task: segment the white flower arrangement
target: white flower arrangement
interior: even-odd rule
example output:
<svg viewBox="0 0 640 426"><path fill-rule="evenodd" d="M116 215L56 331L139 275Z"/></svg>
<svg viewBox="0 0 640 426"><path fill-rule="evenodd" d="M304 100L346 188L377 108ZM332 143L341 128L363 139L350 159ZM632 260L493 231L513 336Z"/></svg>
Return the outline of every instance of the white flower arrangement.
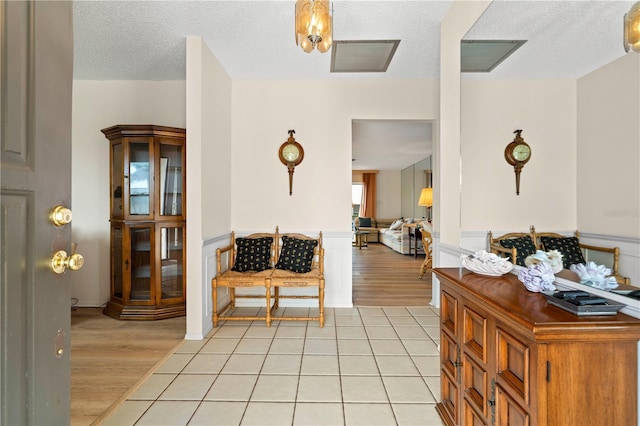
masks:
<svg viewBox="0 0 640 426"><path fill-rule="evenodd" d="M527 267L529 267L539 263L545 263L549 265L554 274L560 272L563 268L563 264L562 260L563 256L559 251L555 250L551 250L546 252L541 250L537 250L536 253L527 257L524 262Z"/></svg>
<svg viewBox="0 0 640 426"><path fill-rule="evenodd" d="M501 276L511 271L514 265L506 259L499 256L493 253L489 253L484 250L475 252L473 255L460 255L461 262L463 266L471 271L482 275L493 276Z"/></svg>
<svg viewBox="0 0 640 426"><path fill-rule="evenodd" d="M554 273L549 264L544 262L540 262L526 268L521 269L518 274L518 278L525 286L529 291L536 292L550 292L556 289L555 285L553 284L555 277Z"/></svg>
<svg viewBox="0 0 640 426"><path fill-rule="evenodd" d="M570 270L576 273L580 278L580 283L604 290L609 290L618 287L618 284L615 277L611 276L611 270L603 265L597 265L593 262L588 262L586 265L582 264L575 264L570 266Z"/></svg>

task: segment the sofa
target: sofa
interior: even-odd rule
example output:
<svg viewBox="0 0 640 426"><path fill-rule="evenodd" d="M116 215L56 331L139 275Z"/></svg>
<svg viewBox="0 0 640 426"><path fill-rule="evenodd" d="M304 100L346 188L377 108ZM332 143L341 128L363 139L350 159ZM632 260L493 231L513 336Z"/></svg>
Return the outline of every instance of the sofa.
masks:
<svg viewBox="0 0 640 426"><path fill-rule="evenodd" d="M422 219L403 218L395 219L381 219L371 218L370 222L365 220L369 218L356 218L354 221L354 228L361 231L369 231L367 242L378 242L383 244L395 251L402 254L411 254L413 249L413 241L409 236L409 232L415 232L414 226L409 229L408 224L415 224L430 229L430 224ZM422 245L421 239L418 239L417 247L420 252ZM360 226L362 219L365 219L364 224L369 226Z"/></svg>
<svg viewBox="0 0 640 426"><path fill-rule="evenodd" d="M364 231L370 232L367 238L367 242L380 242L380 238L379 233L381 229L389 228L392 223L396 220L395 218L387 219L368 218L364 218L356 217L353 221L353 226L355 230ZM360 220L363 219L363 226L360 225Z"/></svg>

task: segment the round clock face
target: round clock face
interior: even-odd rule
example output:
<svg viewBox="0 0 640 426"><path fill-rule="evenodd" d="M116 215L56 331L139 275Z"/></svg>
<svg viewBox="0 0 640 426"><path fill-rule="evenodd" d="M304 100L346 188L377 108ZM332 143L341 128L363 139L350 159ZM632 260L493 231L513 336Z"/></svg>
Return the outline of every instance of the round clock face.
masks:
<svg viewBox="0 0 640 426"><path fill-rule="evenodd" d="M516 145L513 149L512 155L515 160L520 162L528 160L531 154L531 150L529 146L525 144L518 144L520 145Z"/></svg>
<svg viewBox="0 0 640 426"><path fill-rule="evenodd" d="M300 155L300 151L297 146L293 144L289 144L284 147L282 151L282 155L286 161L290 162L294 162L297 161Z"/></svg>

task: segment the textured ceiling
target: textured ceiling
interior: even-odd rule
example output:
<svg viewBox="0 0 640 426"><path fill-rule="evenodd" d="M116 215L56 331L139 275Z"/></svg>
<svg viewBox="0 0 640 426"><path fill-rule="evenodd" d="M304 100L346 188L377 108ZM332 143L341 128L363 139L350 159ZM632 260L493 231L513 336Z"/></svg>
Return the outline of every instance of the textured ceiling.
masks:
<svg viewBox="0 0 640 426"><path fill-rule="evenodd" d="M401 39L400 44L386 73L330 73L331 54L305 53L294 43L294 1L249 1L239 0L217 1L112 1L76 0L74 6L75 80L183 80L185 76L185 36L201 36L232 79L271 80L334 79L438 79L440 69L440 23L453 1L407 0L334 0L334 40L364 40ZM635 1L535 1L495 0L467 35L466 39L513 39L529 41L490 73L464 73L462 79L576 79L625 54L622 43L622 18ZM383 120L354 123L354 169L401 169L427 156L432 151L431 130L424 127L425 123ZM364 161L372 145L386 161ZM424 132L422 142L416 143L416 130Z"/></svg>

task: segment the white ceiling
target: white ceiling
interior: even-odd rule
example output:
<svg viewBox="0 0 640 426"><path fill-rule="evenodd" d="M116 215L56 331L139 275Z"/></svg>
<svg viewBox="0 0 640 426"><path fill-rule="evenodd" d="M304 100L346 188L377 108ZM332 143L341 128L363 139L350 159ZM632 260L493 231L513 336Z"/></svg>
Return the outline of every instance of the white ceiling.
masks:
<svg viewBox="0 0 640 426"><path fill-rule="evenodd" d="M250 1L239 0L213 1L113 1L75 0L74 5L74 27L75 49L74 79L83 80L181 80L185 78L185 37L191 35L201 36L232 79L271 80L334 79L439 79L440 23L452 2L424 0L334 0L334 40L364 40L401 39L400 44L386 73L329 73L331 54L305 53L294 43L294 0ZM527 39L527 43L488 74L463 74L462 79L576 79L625 54L622 43L622 18L635 1L537 1L495 0L465 38L470 39ZM431 153L431 130L425 130L423 151L416 152L416 129L431 124L412 122L368 121L354 124L354 157L364 160L367 147L360 148L357 144L374 144L387 160L396 157L405 167ZM378 163L357 164L358 169L398 169L398 163ZM365 127L377 125L375 132Z"/></svg>

